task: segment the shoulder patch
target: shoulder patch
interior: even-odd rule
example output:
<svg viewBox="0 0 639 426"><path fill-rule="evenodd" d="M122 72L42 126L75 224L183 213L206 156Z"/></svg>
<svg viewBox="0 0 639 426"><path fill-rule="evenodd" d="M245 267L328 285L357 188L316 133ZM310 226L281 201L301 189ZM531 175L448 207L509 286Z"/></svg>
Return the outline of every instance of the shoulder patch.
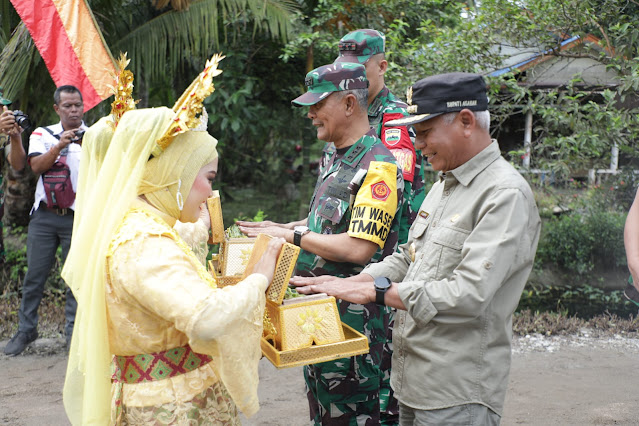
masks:
<svg viewBox="0 0 639 426"><path fill-rule="evenodd" d="M397 210L398 199L397 188L397 166L392 163L377 161L372 161L369 166L367 174L357 195L354 203L348 231L349 236L374 242L383 248L387 237L390 232L391 225Z"/></svg>
<svg viewBox="0 0 639 426"><path fill-rule="evenodd" d="M383 143L394 155L402 171L402 174L405 181L413 182L415 175L415 167L417 159L416 152L407 127L405 126L399 126L397 127L384 127L381 134ZM383 117L383 123L406 116L401 113L385 113Z"/></svg>
<svg viewBox="0 0 639 426"><path fill-rule="evenodd" d="M390 193L390 189L387 184L383 181L376 183L371 186L372 198L382 201L384 201L389 197Z"/></svg>

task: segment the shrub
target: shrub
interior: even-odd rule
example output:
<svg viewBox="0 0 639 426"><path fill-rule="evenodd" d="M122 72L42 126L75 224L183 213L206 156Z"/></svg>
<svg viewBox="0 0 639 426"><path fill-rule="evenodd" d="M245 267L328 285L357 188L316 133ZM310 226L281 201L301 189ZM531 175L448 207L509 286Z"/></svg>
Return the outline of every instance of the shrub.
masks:
<svg viewBox="0 0 639 426"><path fill-rule="evenodd" d="M625 250L623 242L623 232L626 214L597 208L593 208L580 212L574 212L544 220L536 260L538 266L547 263L554 264L569 272L583 275L592 271L596 268L606 270L626 265Z"/></svg>
<svg viewBox="0 0 639 426"><path fill-rule="evenodd" d="M524 289L516 312L528 310L535 312L557 312L569 316L575 316L581 318L591 318L605 313L614 314L624 318L630 315L637 315L637 307L623 296L623 290L605 290L587 285L575 286L563 286L551 285L542 287L535 287Z"/></svg>

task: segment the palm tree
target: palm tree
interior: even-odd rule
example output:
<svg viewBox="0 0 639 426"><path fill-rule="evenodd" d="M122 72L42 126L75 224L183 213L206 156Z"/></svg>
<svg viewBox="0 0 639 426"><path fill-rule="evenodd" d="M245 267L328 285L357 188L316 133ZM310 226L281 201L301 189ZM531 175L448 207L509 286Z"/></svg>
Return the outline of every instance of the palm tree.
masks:
<svg viewBox="0 0 639 426"><path fill-rule="evenodd" d="M172 103L203 65L205 60L223 44L230 45L239 33L249 31L269 34L272 38L286 41L291 31L291 16L297 8L295 0L151 0L87 0L112 54L127 52L136 78L136 92L142 106ZM2 2L0 9L0 82L6 97L15 101L13 105L27 112L33 120L41 124L57 121L52 106L52 96L55 86L26 28L8 2ZM24 179L10 179L7 192L14 195L6 200L7 223L25 222L28 215L29 201L33 196L33 177L29 171ZM85 118L89 123L109 112L108 99L88 112ZM23 139L28 141L28 133Z"/></svg>

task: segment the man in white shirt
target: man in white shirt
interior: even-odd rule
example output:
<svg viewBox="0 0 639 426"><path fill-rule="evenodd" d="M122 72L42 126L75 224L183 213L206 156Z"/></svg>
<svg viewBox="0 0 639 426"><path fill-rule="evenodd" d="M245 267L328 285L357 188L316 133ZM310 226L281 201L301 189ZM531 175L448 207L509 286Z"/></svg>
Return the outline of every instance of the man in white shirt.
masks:
<svg viewBox="0 0 639 426"><path fill-rule="evenodd" d="M58 124L36 128L31 135L29 143L28 162L34 172L38 177L34 204L31 211L27 243L27 254L28 268L23 285L18 331L5 347L4 352L8 355L18 355L32 342L37 338L38 308L43 295L44 286L54 261L58 246L62 247L62 262L64 262L70 246L74 215L75 197L81 152L81 136L87 128L83 121L83 102L81 93L75 86L60 86L54 93L54 109L61 119ZM66 322L65 330L68 347L71 338L77 304L71 291L67 287L65 312Z"/></svg>

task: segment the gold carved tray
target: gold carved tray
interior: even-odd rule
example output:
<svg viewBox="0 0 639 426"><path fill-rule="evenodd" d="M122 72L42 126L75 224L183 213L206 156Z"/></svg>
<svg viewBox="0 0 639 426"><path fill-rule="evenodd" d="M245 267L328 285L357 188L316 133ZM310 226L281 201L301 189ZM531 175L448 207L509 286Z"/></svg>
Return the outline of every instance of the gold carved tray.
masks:
<svg viewBox="0 0 639 426"><path fill-rule="evenodd" d="M284 300L289 281L294 271L300 249L294 245L285 243L277 261L273 280L266 291L266 307L264 319L264 330L261 346L264 355L278 368L283 368L311 364L365 353L369 351L367 338L341 321L334 297L323 295L313 295ZM252 272L253 268L264 252L271 237L260 234L255 241L252 254L244 274L246 276Z"/></svg>
<svg viewBox="0 0 639 426"><path fill-rule="evenodd" d="M222 276L219 272L218 266L217 259L211 259L208 263L209 270L212 274L216 282L218 288L220 288L231 285L235 285L243 279L241 275L229 276Z"/></svg>
<svg viewBox="0 0 639 426"><path fill-rule="evenodd" d="M264 338L261 339L261 347L263 355L270 360L273 365L278 368L287 368L329 361L367 353L369 350L368 341L366 337L349 326L341 322L343 330L344 341L322 345L314 345L306 348L286 351L281 351L275 348L272 342Z"/></svg>

